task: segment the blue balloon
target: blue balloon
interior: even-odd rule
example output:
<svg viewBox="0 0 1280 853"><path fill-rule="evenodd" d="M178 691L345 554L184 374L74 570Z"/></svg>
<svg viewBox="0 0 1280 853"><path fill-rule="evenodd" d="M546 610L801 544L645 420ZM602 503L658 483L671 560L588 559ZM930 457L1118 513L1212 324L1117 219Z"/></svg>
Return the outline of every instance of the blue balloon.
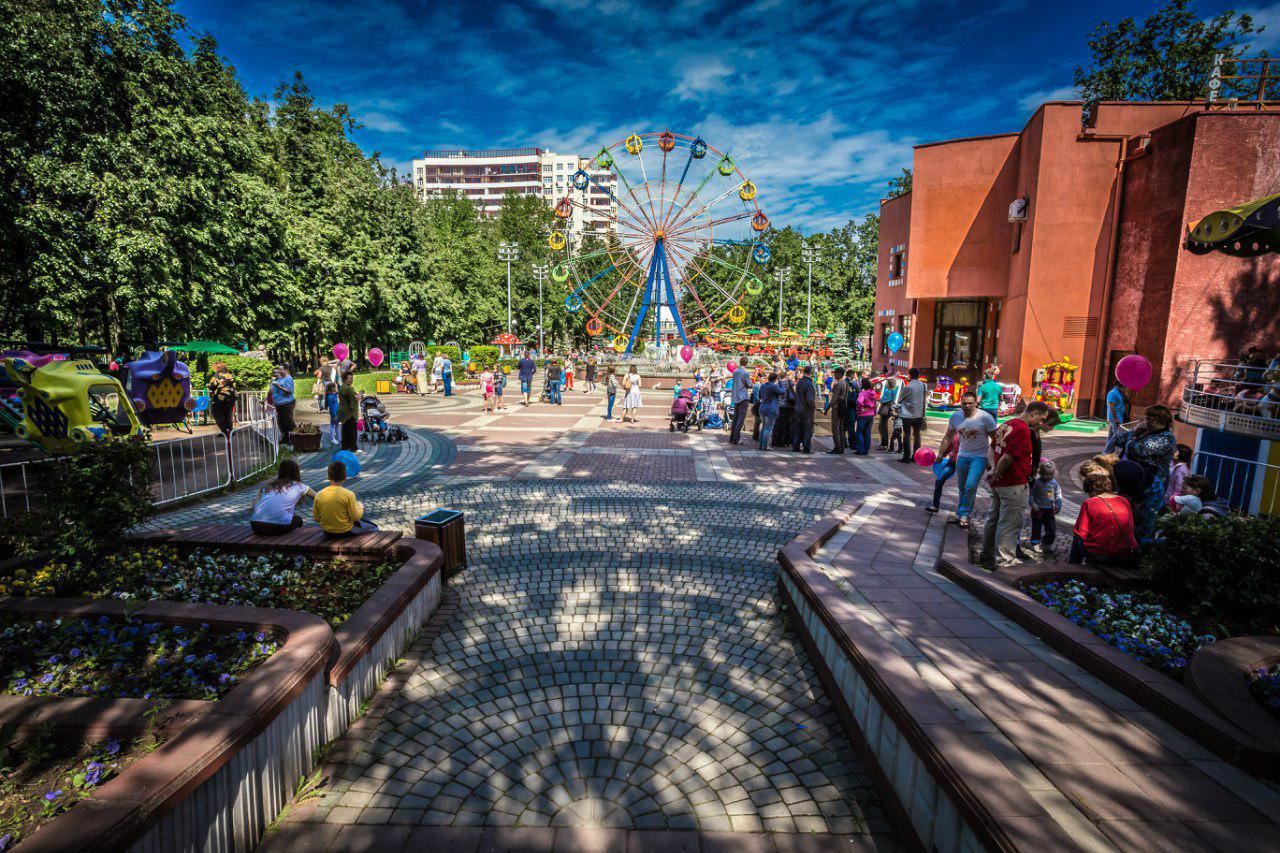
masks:
<svg viewBox="0 0 1280 853"><path fill-rule="evenodd" d="M891 353L896 353L901 350L905 343L904 337L899 332L893 332L888 337L886 341L888 349Z"/></svg>
<svg viewBox="0 0 1280 853"><path fill-rule="evenodd" d="M358 458L353 452L346 450L341 450L333 455L333 461L337 461L343 463L348 478L358 476L360 472L360 464Z"/></svg>

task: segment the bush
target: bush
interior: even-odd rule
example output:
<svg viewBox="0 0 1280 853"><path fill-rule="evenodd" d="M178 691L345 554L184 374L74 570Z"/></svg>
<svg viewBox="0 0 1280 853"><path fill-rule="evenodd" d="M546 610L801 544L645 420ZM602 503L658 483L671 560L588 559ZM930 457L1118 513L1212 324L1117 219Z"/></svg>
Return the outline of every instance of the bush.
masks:
<svg viewBox="0 0 1280 853"><path fill-rule="evenodd" d="M462 369L461 362L461 351L459 347L455 346L442 346L428 347L428 370L431 366L430 362L438 354L447 356L453 363L455 372L461 373Z"/></svg>
<svg viewBox="0 0 1280 853"><path fill-rule="evenodd" d="M210 357L210 365L219 361L224 362L235 381L237 391L266 390L272 377L273 364L269 360L248 357L227 355ZM205 388L212 371L205 373L198 373L193 370L191 376L192 388ZM305 397L309 393L310 384L304 389L300 389Z"/></svg>
<svg viewBox="0 0 1280 853"><path fill-rule="evenodd" d="M493 367L498 362L500 349L498 347L490 345L480 345L469 348L470 359L470 363L480 370Z"/></svg>
<svg viewBox="0 0 1280 853"><path fill-rule="evenodd" d="M84 564L117 547L125 531L143 521L151 511L149 445L139 438L109 440L84 446L69 456L31 467L35 478L34 492L41 496L38 507L18 518L3 531L9 547L19 556L29 556L41 552L49 552L53 559L73 565Z"/></svg>
<svg viewBox="0 0 1280 853"><path fill-rule="evenodd" d="M1280 577L1275 569L1280 565L1280 518L1234 516L1222 518L1193 515L1166 516L1159 525L1163 535L1144 558L1143 567L1149 572L1156 590L1179 612L1201 627L1223 634L1253 634L1272 635L1280 633Z"/></svg>

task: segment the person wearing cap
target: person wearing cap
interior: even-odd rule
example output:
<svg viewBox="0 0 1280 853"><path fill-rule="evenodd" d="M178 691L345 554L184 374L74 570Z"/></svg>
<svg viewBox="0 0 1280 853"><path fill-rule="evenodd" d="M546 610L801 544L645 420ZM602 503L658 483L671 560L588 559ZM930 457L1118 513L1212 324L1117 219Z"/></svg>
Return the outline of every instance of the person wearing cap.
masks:
<svg viewBox="0 0 1280 853"><path fill-rule="evenodd" d="M1172 500L1175 514L1188 514L1192 515L1200 513L1203 507L1203 502L1197 495L1177 495Z"/></svg>

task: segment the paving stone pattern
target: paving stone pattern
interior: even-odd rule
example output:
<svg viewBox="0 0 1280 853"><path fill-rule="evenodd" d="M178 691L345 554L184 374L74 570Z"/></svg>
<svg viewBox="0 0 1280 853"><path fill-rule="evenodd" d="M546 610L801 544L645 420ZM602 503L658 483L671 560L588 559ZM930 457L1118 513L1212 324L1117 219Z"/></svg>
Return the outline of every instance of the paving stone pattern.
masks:
<svg viewBox="0 0 1280 853"><path fill-rule="evenodd" d="M436 639L374 730L308 817L308 821L364 824L589 827L832 833L888 832L881 809L799 645L780 619L775 589L775 549L841 500L830 492L798 491L781 507L774 492L762 487L545 481L432 488L403 498L408 504L458 507L467 513L471 566L454 582L462 600L459 613Z"/></svg>

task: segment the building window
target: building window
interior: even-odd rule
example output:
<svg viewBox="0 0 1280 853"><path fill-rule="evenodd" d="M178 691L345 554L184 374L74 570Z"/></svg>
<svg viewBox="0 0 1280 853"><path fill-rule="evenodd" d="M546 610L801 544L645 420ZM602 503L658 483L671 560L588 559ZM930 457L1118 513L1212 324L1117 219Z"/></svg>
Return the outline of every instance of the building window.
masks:
<svg viewBox="0 0 1280 853"><path fill-rule="evenodd" d="M905 244L891 247L888 262L888 286L902 285L905 276L906 266L905 255L906 251Z"/></svg>
<svg viewBox="0 0 1280 853"><path fill-rule="evenodd" d="M900 328L900 332L904 340L903 350L909 349L912 339L913 315L903 315L899 317Z"/></svg>
<svg viewBox="0 0 1280 853"><path fill-rule="evenodd" d="M880 354L887 357L891 355L888 346L888 339L894 330L892 321L881 323L881 343Z"/></svg>

